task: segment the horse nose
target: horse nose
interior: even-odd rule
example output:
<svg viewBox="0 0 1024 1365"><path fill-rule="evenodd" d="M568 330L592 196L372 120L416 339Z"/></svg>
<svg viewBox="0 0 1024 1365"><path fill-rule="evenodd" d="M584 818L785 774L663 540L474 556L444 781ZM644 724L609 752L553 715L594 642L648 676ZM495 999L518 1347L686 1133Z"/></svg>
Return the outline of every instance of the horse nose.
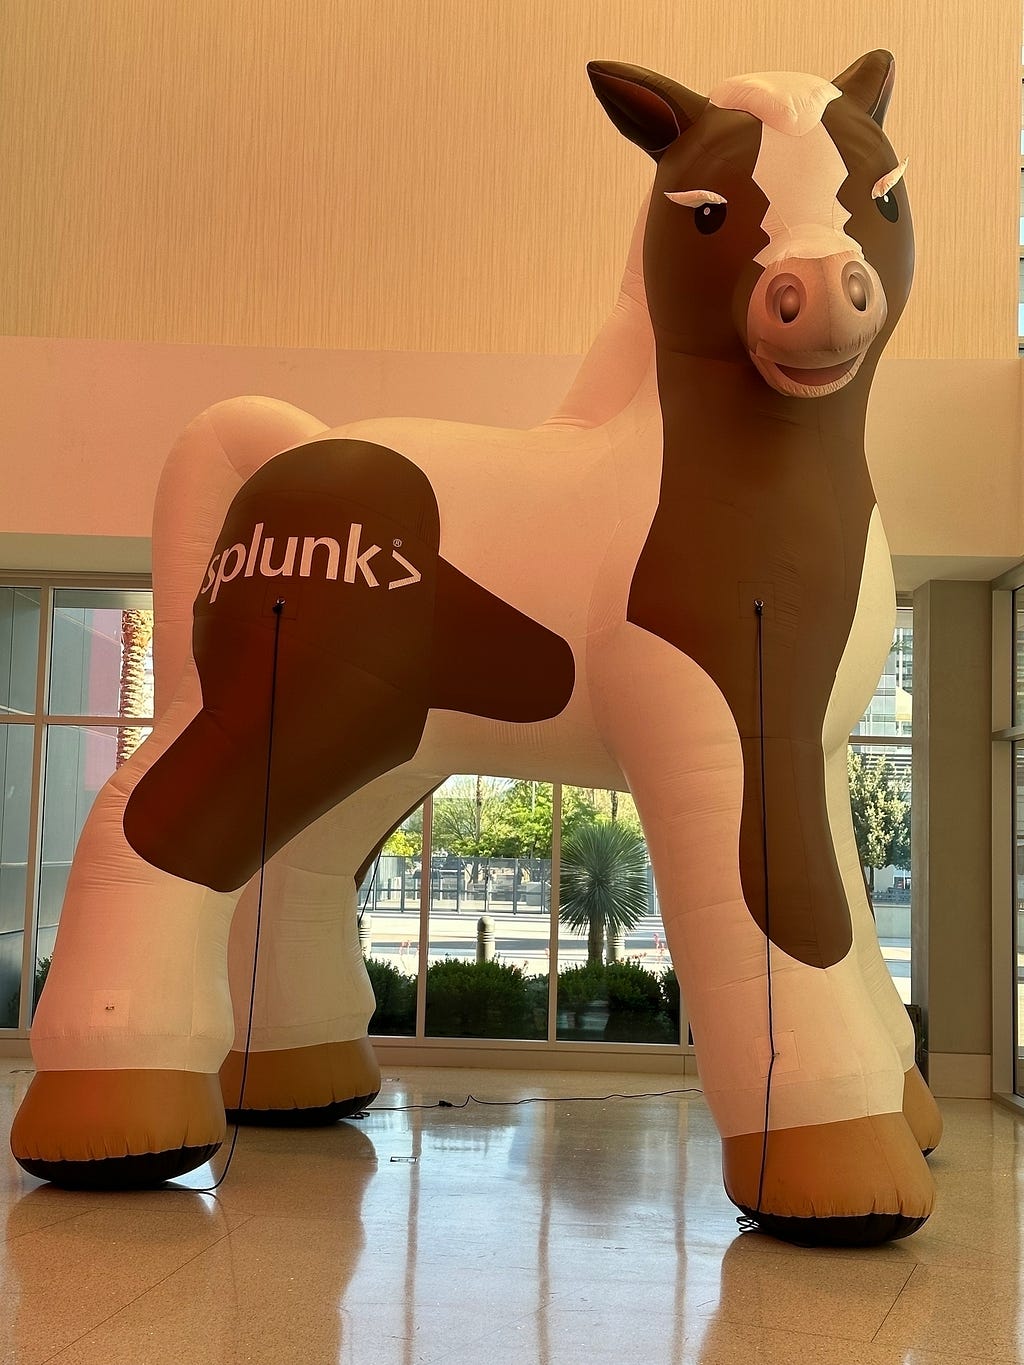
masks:
<svg viewBox="0 0 1024 1365"><path fill-rule="evenodd" d="M816 258L788 258L768 267L750 298L747 315L748 339L752 350L758 342L788 351L831 353L862 349L877 334L884 322L887 312L882 284L872 267L859 255L844 253Z"/></svg>
<svg viewBox="0 0 1024 1365"><path fill-rule="evenodd" d="M774 320L786 325L796 321L807 302L807 289L797 275L786 273L775 277L767 293L767 304L769 313Z"/></svg>
<svg viewBox="0 0 1024 1365"><path fill-rule="evenodd" d="M846 297L856 311L863 314L868 312L872 301L873 291L871 281L867 273L858 262L850 262L844 268L842 274L842 288Z"/></svg>

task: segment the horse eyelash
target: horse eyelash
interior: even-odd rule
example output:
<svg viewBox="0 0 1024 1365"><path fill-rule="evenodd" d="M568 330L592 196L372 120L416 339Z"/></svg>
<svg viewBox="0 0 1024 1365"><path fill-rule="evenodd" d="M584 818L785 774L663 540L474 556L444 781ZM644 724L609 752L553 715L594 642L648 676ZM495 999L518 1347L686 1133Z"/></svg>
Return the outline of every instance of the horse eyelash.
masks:
<svg viewBox="0 0 1024 1365"><path fill-rule="evenodd" d="M903 177L907 168L909 158L905 158L897 167L879 179L871 190L871 199L875 200L885 197Z"/></svg>
<svg viewBox="0 0 1024 1365"><path fill-rule="evenodd" d="M694 209L709 205L727 205L726 198L709 190L697 189L677 192L665 192L665 197L674 203Z"/></svg>

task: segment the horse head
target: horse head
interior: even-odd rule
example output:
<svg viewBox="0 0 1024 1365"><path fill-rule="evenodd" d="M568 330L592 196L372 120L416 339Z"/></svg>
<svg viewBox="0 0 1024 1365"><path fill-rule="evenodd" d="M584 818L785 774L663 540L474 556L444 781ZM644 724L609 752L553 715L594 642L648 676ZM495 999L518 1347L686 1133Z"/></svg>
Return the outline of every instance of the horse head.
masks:
<svg viewBox="0 0 1024 1365"><path fill-rule="evenodd" d="M597 95L617 128L655 158L657 171L645 229L644 276L650 314L660 348L709 359L753 364L771 389L794 398L824 397L848 386L860 372L869 375L906 302L913 272L913 233L901 163L881 128L893 85L894 60L887 51L866 54L833 81L794 73L751 74L724 81L707 98L652 72L615 62L591 62L588 70Z"/></svg>

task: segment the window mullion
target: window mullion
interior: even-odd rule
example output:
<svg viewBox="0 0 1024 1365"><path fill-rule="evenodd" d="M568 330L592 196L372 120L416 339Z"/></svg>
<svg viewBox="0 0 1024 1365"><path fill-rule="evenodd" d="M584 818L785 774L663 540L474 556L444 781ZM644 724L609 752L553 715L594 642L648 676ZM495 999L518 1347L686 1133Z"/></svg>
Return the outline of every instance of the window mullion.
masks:
<svg viewBox="0 0 1024 1365"><path fill-rule="evenodd" d="M22 968L18 1026L25 1031L29 1028L34 1007L36 942L42 831L43 778L46 748L46 729L44 719L49 680L53 594L53 586L43 586L40 591L39 627L32 763L30 788Z"/></svg>

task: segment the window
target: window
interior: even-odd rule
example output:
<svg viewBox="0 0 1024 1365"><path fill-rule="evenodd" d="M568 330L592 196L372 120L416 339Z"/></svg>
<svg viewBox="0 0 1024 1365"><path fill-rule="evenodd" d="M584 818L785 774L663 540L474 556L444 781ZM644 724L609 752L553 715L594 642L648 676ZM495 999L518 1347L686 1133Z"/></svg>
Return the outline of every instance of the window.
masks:
<svg viewBox="0 0 1024 1365"><path fill-rule="evenodd" d="M475 774L452 776L386 844L360 889L364 947L378 1002L371 1033L412 1036L417 1032L417 1006L423 1010L419 1036L584 1044L680 1043L680 1000L665 939L651 868L632 797L623 792L576 788L535 781ZM608 899L599 922L585 909L572 924L566 912L552 924L552 875L557 867L567 910L570 880L598 879ZM422 855L424 837L429 843L429 859ZM609 864L616 872L607 886Z"/></svg>
<svg viewBox="0 0 1024 1365"><path fill-rule="evenodd" d="M152 724L152 606L150 590L135 586L97 586L85 581L73 586L41 582L0 586L0 757L5 797L0 809L0 1028L26 1027L48 967L74 850L95 796L111 773L130 756Z"/></svg>
<svg viewBox="0 0 1024 1365"><path fill-rule="evenodd" d="M910 605L899 605L892 645L872 700L851 737L849 755L852 806L857 843L874 912L876 927L886 964L904 1003L910 1003L911 971L911 883L910 860L911 761L913 669L913 619Z"/></svg>

